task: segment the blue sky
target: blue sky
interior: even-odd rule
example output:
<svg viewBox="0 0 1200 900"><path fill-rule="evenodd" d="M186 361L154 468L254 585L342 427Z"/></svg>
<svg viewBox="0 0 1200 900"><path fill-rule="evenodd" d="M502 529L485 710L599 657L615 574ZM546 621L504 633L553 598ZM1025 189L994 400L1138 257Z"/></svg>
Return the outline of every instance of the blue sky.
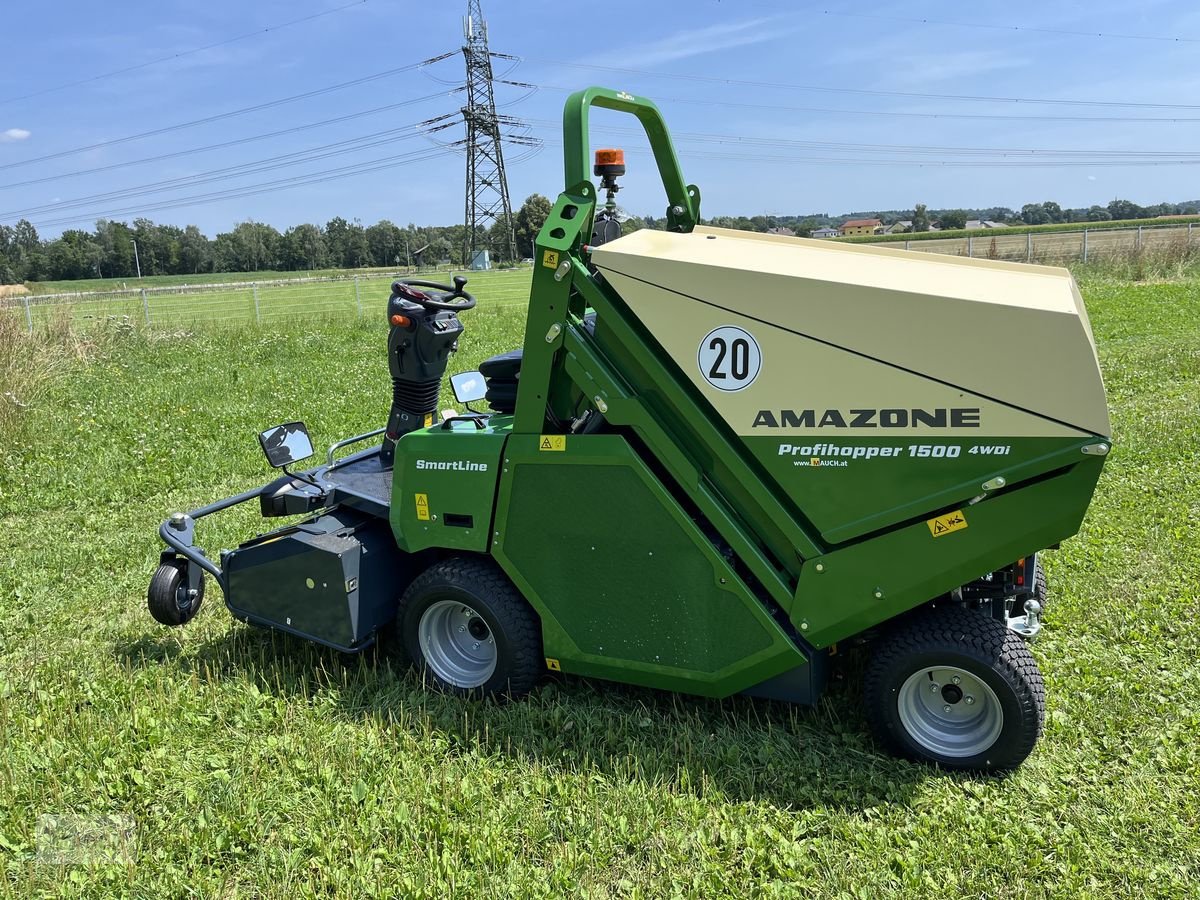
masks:
<svg viewBox="0 0 1200 900"><path fill-rule="evenodd" d="M524 57L508 77L540 86L535 93L502 86L500 111L525 118L546 146L532 157L511 149L510 184L515 206L532 191L552 196L562 188L561 107L567 90L600 83L657 99L678 141L686 176L702 188L704 214L790 214L912 207L984 207L1053 199L1065 206L1085 206L1121 197L1143 203L1200 198L1196 165L1112 166L1131 152L1160 154L1159 161L1200 159L1200 5L1176 1L968 4L946 2L829 4L777 0L569 3L484 1L493 50ZM414 153L417 159L399 167L313 185L144 213L156 221L197 224L210 235L248 218L286 226L338 216L447 225L462 220L464 163L412 126L458 108L462 96L446 94L462 77L462 57L254 113L23 165L19 163L310 91L406 65L460 46L464 4L369 0L333 14L59 91L49 88L176 54L343 5L350 0L210 0L205 4L143 0L108 4L67 0L6 9L5 63L0 70L0 222L12 223L16 212L214 171L359 138L373 146L281 168L131 198L90 200L70 208L26 214L46 234L91 224L96 215ZM601 111L594 118L594 143L631 149L621 202L633 212L662 214L664 201L642 139L622 131L634 121ZM287 135L82 176L74 173L236 140L407 101L409 105ZM1060 99L1153 106L1027 103ZM1020 98L995 103L916 95ZM1028 167L1047 158L1070 161L1069 167ZM1029 150L1079 151L1079 155L1047 157ZM915 17L976 25L921 24ZM983 160L991 165L946 165Z"/></svg>

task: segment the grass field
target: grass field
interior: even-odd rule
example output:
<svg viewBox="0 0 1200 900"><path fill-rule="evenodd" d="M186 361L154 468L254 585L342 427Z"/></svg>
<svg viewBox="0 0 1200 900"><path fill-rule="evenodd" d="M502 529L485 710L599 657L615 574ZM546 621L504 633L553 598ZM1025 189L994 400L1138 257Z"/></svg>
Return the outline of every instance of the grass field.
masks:
<svg viewBox="0 0 1200 900"><path fill-rule="evenodd" d="M271 281L316 278L346 277L355 275L378 276L393 273L395 269L362 268L358 269L330 269L287 271L225 272L173 275L147 276L141 279L135 277L117 278L103 278L62 281L29 282L27 286L34 294L50 294L86 291L112 291L132 289L173 287L240 282L267 282ZM437 272L426 270L413 273L410 277L440 280L447 273L444 269Z"/></svg>
<svg viewBox="0 0 1200 900"><path fill-rule="evenodd" d="M15 317L39 327L67 316L76 328L87 330L111 324L113 319L162 328L223 325L271 324L303 317L345 317L382 318L393 277L384 272L354 276L352 269L319 276L322 280L273 280L265 278L238 280L245 276L225 275L223 281L193 284L167 276L158 284L132 290L108 288L97 292L78 287L67 293L53 296L42 294L0 300L0 315ZM492 304L525 303L528 299L531 270L527 268L469 273L467 289ZM408 277L448 284L456 272L419 273ZM61 284L87 285L91 282L70 282Z"/></svg>
<svg viewBox="0 0 1200 900"><path fill-rule="evenodd" d="M819 896L872 898L1195 897L1200 880L1200 385L1200 281L1139 285L1092 279L1084 287L1114 409L1115 447L1082 534L1047 557L1052 591L1047 630L1035 649L1049 685L1046 735L1028 762L1007 780L952 776L881 755L866 736L853 673L811 711L742 698L717 702L576 680L549 682L526 702L501 707L430 695L383 657L345 663L334 654L232 622L213 587L199 618L184 630L163 630L144 611L144 592L159 549L155 529L166 513L258 484L267 476L253 434L272 422L304 417L320 444L380 425L388 402L382 317L181 333L107 327L90 334L0 437L0 735L0 892L13 897L559 897ZM466 319L461 367L521 342L522 308L483 305ZM70 816L75 829L100 829L90 865L56 865L37 855L39 816ZM199 535L208 547L232 546L260 523L250 513L205 521ZM103 862L114 827L134 829L126 861Z"/></svg>

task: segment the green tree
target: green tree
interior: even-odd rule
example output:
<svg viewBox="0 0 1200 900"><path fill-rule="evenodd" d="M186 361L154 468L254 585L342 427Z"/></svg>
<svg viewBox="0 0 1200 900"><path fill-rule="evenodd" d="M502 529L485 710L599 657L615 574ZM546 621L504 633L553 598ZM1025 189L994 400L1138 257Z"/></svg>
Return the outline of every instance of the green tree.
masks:
<svg viewBox="0 0 1200 900"><path fill-rule="evenodd" d="M212 254L211 243L205 235L194 225L189 225L184 229L179 241L179 266L182 274L196 274L211 270L212 262Z"/></svg>
<svg viewBox="0 0 1200 900"><path fill-rule="evenodd" d="M1023 206L1021 212L1021 220L1028 225L1036 225L1047 224L1051 221L1048 213L1042 204L1029 203Z"/></svg>
<svg viewBox="0 0 1200 900"><path fill-rule="evenodd" d="M518 258L529 258L533 256L536 237L552 210L552 203L548 198L535 192L527 198L514 216L514 227Z"/></svg>
<svg viewBox="0 0 1200 900"><path fill-rule="evenodd" d="M1107 209L1098 205L1093 205L1088 209L1086 217L1088 221L1107 221L1112 219L1112 216Z"/></svg>
<svg viewBox="0 0 1200 900"><path fill-rule="evenodd" d="M100 265L105 277L125 278L134 276L136 272L134 251L132 242L133 234L125 223L101 219L95 225L96 240L102 254Z"/></svg>
<svg viewBox="0 0 1200 900"><path fill-rule="evenodd" d="M1144 214L1143 208L1137 204L1127 200L1115 199L1107 204L1107 210L1113 220L1142 218Z"/></svg>
<svg viewBox="0 0 1200 900"><path fill-rule="evenodd" d="M965 228L967 217L967 211L960 209L942 211L939 217L940 225L942 229L948 230Z"/></svg>
<svg viewBox="0 0 1200 900"><path fill-rule="evenodd" d="M928 232L930 229L930 219L925 204L918 203L915 207L912 220L914 232Z"/></svg>
<svg viewBox="0 0 1200 900"><path fill-rule="evenodd" d="M325 238L318 226L310 223L306 223L289 228L282 237L280 253L282 266L289 270L313 270L325 267L328 262Z"/></svg>
<svg viewBox="0 0 1200 900"><path fill-rule="evenodd" d="M370 264L379 267L393 267L402 263L407 264L407 255L404 245L404 232L392 222L385 219L366 229L366 238L369 250Z"/></svg>

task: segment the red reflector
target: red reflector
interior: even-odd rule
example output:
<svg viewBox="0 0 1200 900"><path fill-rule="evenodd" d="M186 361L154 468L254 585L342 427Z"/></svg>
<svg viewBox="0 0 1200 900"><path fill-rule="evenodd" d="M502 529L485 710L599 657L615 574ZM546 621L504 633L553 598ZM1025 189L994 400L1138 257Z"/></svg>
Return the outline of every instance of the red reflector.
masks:
<svg viewBox="0 0 1200 900"><path fill-rule="evenodd" d="M1024 575L1018 575L1016 579L1016 584L1019 586L1023 586L1025 582Z"/></svg>

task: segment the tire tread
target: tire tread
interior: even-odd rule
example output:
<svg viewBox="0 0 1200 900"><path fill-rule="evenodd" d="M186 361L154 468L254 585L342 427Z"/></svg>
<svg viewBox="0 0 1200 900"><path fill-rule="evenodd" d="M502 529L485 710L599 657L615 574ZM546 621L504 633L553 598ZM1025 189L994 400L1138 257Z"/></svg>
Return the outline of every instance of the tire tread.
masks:
<svg viewBox="0 0 1200 900"><path fill-rule="evenodd" d="M902 659L949 648L963 652L993 670L1011 687L1019 705L1022 726L1014 746L1002 758L985 760L983 765L970 761L934 760L947 767L999 771L1015 768L1032 750L1044 729L1045 685L1035 659L1024 641L1004 625L982 613L960 607L944 607L914 616L882 639L873 654L864 679L865 707L869 725L878 739L891 749L911 758L930 758L915 752L892 728L887 718L887 704L894 701L892 686L887 683L889 671Z"/></svg>
<svg viewBox="0 0 1200 900"><path fill-rule="evenodd" d="M534 612L502 570L491 560L477 557L453 556L433 564L411 583L401 599L397 613L397 623L403 623L408 604L427 590L438 585L448 585L470 593L486 597L490 610L501 624L512 651L511 671L502 692L495 692L514 699L529 694L544 671L540 624ZM479 690L465 691L455 688L454 692L471 694ZM407 657L413 655L405 648Z"/></svg>

